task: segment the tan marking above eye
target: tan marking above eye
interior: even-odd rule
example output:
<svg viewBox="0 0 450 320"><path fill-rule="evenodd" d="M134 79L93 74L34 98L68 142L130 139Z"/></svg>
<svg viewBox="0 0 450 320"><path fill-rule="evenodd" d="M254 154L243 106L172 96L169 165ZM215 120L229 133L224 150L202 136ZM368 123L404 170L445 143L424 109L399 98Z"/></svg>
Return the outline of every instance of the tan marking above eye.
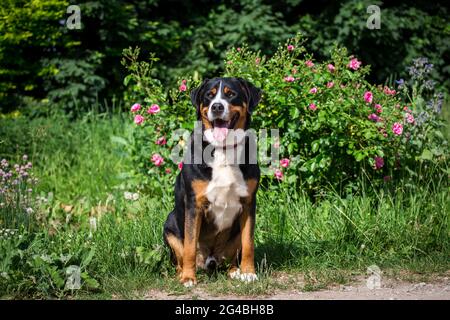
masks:
<svg viewBox="0 0 450 320"><path fill-rule="evenodd" d="M235 94L229 87L225 86L223 90L223 91L225 95L226 96L231 97L235 96Z"/></svg>
<svg viewBox="0 0 450 320"><path fill-rule="evenodd" d="M212 88L211 90L207 92L207 96L211 96L211 97L215 96L217 92L217 88Z"/></svg>

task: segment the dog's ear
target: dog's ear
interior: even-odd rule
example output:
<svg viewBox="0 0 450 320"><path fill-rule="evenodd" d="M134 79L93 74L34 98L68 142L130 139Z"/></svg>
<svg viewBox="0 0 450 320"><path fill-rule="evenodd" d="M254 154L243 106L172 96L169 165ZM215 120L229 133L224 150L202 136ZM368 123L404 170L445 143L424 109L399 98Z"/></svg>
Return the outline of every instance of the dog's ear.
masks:
<svg viewBox="0 0 450 320"><path fill-rule="evenodd" d="M196 107L198 118L200 115L200 106L203 93L205 86L209 80L210 79L204 79L201 85L198 87L192 90L190 94L192 104Z"/></svg>
<svg viewBox="0 0 450 320"><path fill-rule="evenodd" d="M251 114L256 106L257 106L261 99L262 93L262 89L258 88L248 81L242 78L238 78L238 80L241 84L245 92L246 92L248 104L248 112Z"/></svg>

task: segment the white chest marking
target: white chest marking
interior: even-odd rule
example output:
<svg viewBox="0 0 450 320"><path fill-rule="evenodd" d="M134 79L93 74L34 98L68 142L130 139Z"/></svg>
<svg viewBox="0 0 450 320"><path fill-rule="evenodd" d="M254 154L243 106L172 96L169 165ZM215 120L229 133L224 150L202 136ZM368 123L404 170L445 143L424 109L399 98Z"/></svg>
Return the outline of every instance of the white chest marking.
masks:
<svg viewBox="0 0 450 320"><path fill-rule="evenodd" d="M242 208L239 198L248 196L247 186L243 178L242 173L238 166L229 165L223 150L216 148L213 163L209 165L212 167L212 178L208 185L206 192L206 196L210 203L209 214L214 220L214 222L219 232L230 227Z"/></svg>

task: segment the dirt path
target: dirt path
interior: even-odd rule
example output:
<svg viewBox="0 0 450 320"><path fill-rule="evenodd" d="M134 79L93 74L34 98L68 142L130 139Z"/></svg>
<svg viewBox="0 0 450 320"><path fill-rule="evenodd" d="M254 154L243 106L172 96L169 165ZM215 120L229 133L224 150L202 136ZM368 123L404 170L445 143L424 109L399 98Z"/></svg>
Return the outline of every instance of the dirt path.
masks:
<svg viewBox="0 0 450 320"><path fill-rule="evenodd" d="M176 295L157 290L152 290L148 291L144 298L147 299L159 299L163 300L170 299L255 299L273 300L271 299L296 300L314 300L318 299L331 300L339 299L352 300L425 300L433 299L444 300L450 300L450 277L446 276L433 277L426 282L411 282L393 278L389 279L383 278L378 287L378 283L374 282L367 284L367 277L360 276L356 277L349 285L337 285L331 286L326 289L315 291L304 291L291 289L281 290L275 290L270 294L254 296L236 295L213 295L200 286L191 290L188 294Z"/></svg>

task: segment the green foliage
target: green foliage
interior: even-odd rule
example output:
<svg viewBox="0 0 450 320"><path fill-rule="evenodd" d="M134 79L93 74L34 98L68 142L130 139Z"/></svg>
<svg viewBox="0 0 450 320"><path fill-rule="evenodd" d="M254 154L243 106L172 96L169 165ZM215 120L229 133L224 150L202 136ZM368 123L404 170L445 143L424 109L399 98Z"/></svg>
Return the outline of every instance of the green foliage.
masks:
<svg viewBox="0 0 450 320"><path fill-rule="evenodd" d="M226 57L226 76L243 77L264 90L263 100L253 114L252 125L253 129L279 129L281 138L279 145L281 156L290 160L286 178L287 182L308 188L312 193L331 187L341 192L354 190L357 186L354 177L363 174L375 184L382 184L393 178L410 175L418 165L427 160L445 169L448 151L446 143L440 131L441 121L437 112L431 112L425 124L417 122L423 111L423 88L426 78L420 85L413 78L414 93L411 97L398 95L395 90L385 87L372 85L363 79L369 72L369 67L350 67L350 62L359 63L356 58L348 55L346 49L334 48L331 59L321 63L313 61L303 46L304 41L300 36L282 44L272 58L245 47L229 50ZM185 138L180 141L180 133L173 134L176 129L192 129L193 110L187 90L173 89L164 94L160 81L152 79L153 57L150 63L138 61L139 49L124 51L124 62L130 72L125 81L132 88L129 100L143 105L131 114L143 121L136 130L134 142L134 160L143 175L141 181L157 194L165 189L167 180L175 171L169 160L170 149L176 146L184 148ZM268 175L272 177L274 168L281 168L279 163L272 163L270 168L264 168L264 163L260 162ZM164 157L164 163L160 165L150 161L155 154ZM150 115L147 110L153 104L160 106L160 112ZM436 141L433 148L436 157L428 156L431 140ZM185 78L188 89L195 87L197 82ZM160 137L165 137L169 143L162 145L156 143Z"/></svg>

